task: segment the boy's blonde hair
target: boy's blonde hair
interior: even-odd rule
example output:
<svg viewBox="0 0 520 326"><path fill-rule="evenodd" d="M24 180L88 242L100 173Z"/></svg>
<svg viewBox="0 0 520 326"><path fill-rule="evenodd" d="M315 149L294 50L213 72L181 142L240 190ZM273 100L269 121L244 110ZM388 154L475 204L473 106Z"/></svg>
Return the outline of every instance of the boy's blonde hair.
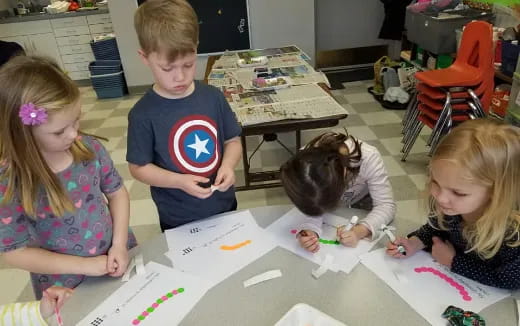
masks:
<svg viewBox="0 0 520 326"><path fill-rule="evenodd" d="M166 55L169 61L173 61L180 57L196 52L198 44L199 32L199 28L197 16L195 12L188 2L184 0L148 0L137 9L134 18L134 24L140 45L143 52L147 55L153 52L162 53Z"/></svg>
<svg viewBox="0 0 520 326"><path fill-rule="evenodd" d="M520 129L491 119L479 119L465 122L452 130L439 144L430 162L444 160L457 164L466 174L470 182L487 187L490 195L489 202L484 209L482 216L474 223L467 223L463 228L463 236L468 242L468 251L474 251L484 259L489 259L497 253L504 242L509 246L516 247L520 245ZM447 229L444 217L437 206L432 196L429 196L430 208L437 217L441 229Z"/></svg>
<svg viewBox="0 0 520 326"><path fill-rule="evenodd" d="M45 108L49 115L71 107L80 99L79 89L69 77L63 73L56 63L46 58L25 56L20 56L12 59L0 69L0 121L0 160L3 166L3 171L0 175L1 180L7 179L7 189L3 200L0 205L6 205L12 202L17 194L26 214L31 217L35 217L38 197L45 194L49 201L51 209L56 216L62 216L66 210L71 211L75 208L72 203L58 178L49 167L39 150L38 144L32 133L32 126L24 125L19 116L20 107L24 104L31 103L38 107ZM79 140L75 140L70 149L75 162L87 161L95 158L94 153Z"/></svg>

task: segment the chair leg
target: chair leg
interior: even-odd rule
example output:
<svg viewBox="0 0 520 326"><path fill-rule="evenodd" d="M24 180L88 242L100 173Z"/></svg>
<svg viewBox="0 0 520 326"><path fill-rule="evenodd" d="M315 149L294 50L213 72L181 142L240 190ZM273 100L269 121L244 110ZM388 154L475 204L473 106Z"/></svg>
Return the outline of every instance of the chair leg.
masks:
<svg viewBox="0 0 520 326"><path fill-rule="evenodd" d="M412 137L409 142L404 145L403 150L403 154L401 158L401 161L405 161L421 131L424 125L421 121L417 120L418 124L414 128Z"/></svg>
<svg viewBox="0 0 520 326"><path fill-rule="evenodd" d="M410 116L412 110L413 111L415 105L417 100L417 91L416 89L413 93L411 98L408 104L407 109L403 117L402 123L403 127Z"/></svg>
<svg viewBox="0 0 520 326"><path fill-rule="evenodd" d="M401 148L401 153L404 153L408 145L413 137L412 137L415 132L415 130L420 123L422 122L417 119L413 121L413 123L405 136L404 136L402 141L403 145L402 150Z"/></svg>
<svg viewBox="0 0 520 326"><path fill-rule="evenodd" d="M443 122L446 117L448 106L451 110L451 96L450 91L446 92L446 100L445 102L442 110L437 121L427 142L427 145L430 146L432 142L435 137L436 133L440 126Z"/></svg>
<svg viewBox="0 0 520 326"><path fill-rule="evenodd" d="M417 126L417 123L420 123L419 119L418 121L419 111L417 111L413 116L414 120L409 124L409 127L404 135L402 141L400 141L404 144L408 143L411 137L413 137L414 131Z"/></svg>
<svg viewBox="0 0 520 326"><path fill-rule="evenodd" d="M431 153L433 153L438 143L444 134L448 133L451 129L452 125L452 116L451 118L452 112L451 105L446 109L447 113L445 117L440 124L439 128L435 131L434 136L430 145L431 147Z"/></svg>
<svg viewBox="0 0 520 326"><path fill-rule="evenodd" d="M419 102L417 101L416 101L411 112L404 125L402 133L406 135L410 130L412 126L416 120L419 114L418 106Z"/></svg>
<svg viewBox="0 0 520 326"><path fill-rule="evenodd" d="M485 117L481 115L481 111L480 111L475 103L468 101L468 103L467 103L470 109L469 115L471 115L475 118L481 118Z"/></svg>
<svg viewBox="0 0 520 326"><path fill-rule="evenodd" d="M471 89L469 89L467 90L477 108L479 114L476 116L481 117L485 117L486 115L485 111L480 100L473 90Z"/></svg>

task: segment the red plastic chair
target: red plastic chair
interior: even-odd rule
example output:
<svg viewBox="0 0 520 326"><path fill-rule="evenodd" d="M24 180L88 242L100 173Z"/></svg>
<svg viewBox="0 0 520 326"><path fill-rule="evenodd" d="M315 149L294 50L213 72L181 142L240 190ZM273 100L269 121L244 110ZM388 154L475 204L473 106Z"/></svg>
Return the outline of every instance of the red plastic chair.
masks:
<svg viewBox="0 0 520 326"><path fill-rule="evenodd" d="M414 75L418 80L425 83L431 87L452 87L456 86L469 87L478 85L484 81L487 72L493 68L493 55L492 51L493 47L492 38L492 25L483 21L475 21L467 24L463 33L460 47L455 61L450 67L443 69L422 72L418 72ZM475 58L475 52L479 53L476 59ZM476 60L477 64L471 64Z"/></svg>

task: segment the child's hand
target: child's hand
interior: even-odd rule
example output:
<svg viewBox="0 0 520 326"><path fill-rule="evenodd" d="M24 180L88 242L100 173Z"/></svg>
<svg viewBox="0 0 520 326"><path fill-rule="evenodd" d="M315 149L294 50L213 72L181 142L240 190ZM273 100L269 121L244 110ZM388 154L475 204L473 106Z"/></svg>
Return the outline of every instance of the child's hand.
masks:
<svg viewBox="0 0 520 326"><path fill-rule="evenodd" d="M108 274L107 266L108 256L106 255L101 255L97 256L91 257L86 257L87 261L85 265L85 275L90 276L102 276Z"/></svg>
<svg viewBox="0 0 520 326"><path fill-rule="evenodd" d="M319 250L319 241L318 236L315 232L308 230L303 230L298 233L297 238L299 241L301 247L310 252L315 253Z"/></svg>
<svg viewBox="0 0 520 326"><path fill-rule="evenodd" d="M219 168L215 181L214 186L217 186L219 191L225 191L229 189L235 182L235 176L234 169L223 165Z"/></svg>
<svg viewBox="0 0 520 326"><path fill-rule="evenodd" d="M204 177L187 174L179 174L179 184L178 188L192 196L196 197L200 199L205 199L211 196L212 193L209 187L205 188L199 186L199 183L208 183L210 180Z"/></svg>
<svg viewBox="0 0 520 326"><path fill-rule="evenodd" d="M127 268L129 262L128 253L126 246L120 246L114 245L108 250L107 266L107 270L109 275L113 277L117 277L122 276L125 272Z"/></svg>
<svg viewBox="0 0 520 326"><path fill-rule="evenodd" d="M417 237L405 238L401 237L397 237L394 242L388 242L387 245L386 253L391 256L395 258L405 258L409 257L413 255L420 250L424 248L424 244ZM398 245L402 245L406 251L406 255L404 255L398 251Z"/></svg>
<svg viewBox="0 0 520 326"><path fill-rule="evenodd" d="M346 246L347 247L356 247L360 239L357 234L353 230L345 231L345 226L342 226L337 229L337 237L342 245Z"/></svg>
<svg viewBox="0 0 520 326"><path fill-rule="evenodd" d="M448 241L444 241L436 236L432 238L433 243L432 250L432 257L439 263L446 266L451 269L452 263L456 253L454 248L452 244Z"/></svg>
<svg viewBox="0 0 520 326"><path fill-rule="evenodd" d="M73 293L72 289L62 287L52 286L43 292L43 296L40 302L40 312L43 318L46 319L50 317L54 314L55 308L61 309L64 303Z"/></svg>

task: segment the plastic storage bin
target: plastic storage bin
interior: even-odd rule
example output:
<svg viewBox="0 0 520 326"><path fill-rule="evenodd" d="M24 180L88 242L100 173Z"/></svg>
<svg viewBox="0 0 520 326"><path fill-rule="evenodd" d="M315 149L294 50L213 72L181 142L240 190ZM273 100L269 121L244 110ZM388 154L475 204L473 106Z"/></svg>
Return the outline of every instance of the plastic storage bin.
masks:
<svg viewBox="0 0 520 326"><path fill-rule="evenodd" d="M327 315L313 307L303 303L298 303L289 310L274 326L305 326L309 325L318 326L347 326L347 325Z"/></svg>
<svg viewBox="0 0 520 326"><path fill-rule="evenodd" d="M460 29L465 25L473 20L479 20L492 21L493 17L493 13L471 9L449 12L463 16L463 17L441 19L422 13L417 13L407 9L406 13L405 24L407 31L407 37L411 42L415 43L422 48L435 54L448 54L457 52L457 44L455 30Z"/></svg>
<svg viewBox="0 0 520 326"><path fill-rule="evenodd" d="M502 41L501 44L502 48L501 49L501 71L505 74L509 76L513 76L514 71L515 72L520 51L520 45L509 42Z"/></svg>
<svg viewBox="0 0 520 326"><path fill-rule="evenodd" d="M510 97L507 109L507 113L510 113L520 117L520 73L514 73L513 78L513 82L511 90Z"/></svg>
<svg viewBox="0 0 520 326"><path fill-rule="evenodd" d="M122 71L122 65L120 60L97 60L99 61L94 61L89 64L89 70L91 75L98 75L114 73L121 71Z"/></svg>
<svg viewBox="0 0 520 326"><path fill-rule="evenodd" d="M120 61L97 61L89 63L89 69L91 73L91 81L98 98L110 98L121 97L128 93L128 90Z"/></svg>
<svg viewBox="0 0 520 326"><path fill-rule="evenodd" d="M110 38L102 40L96 41L92 41L90 43L94 56L96 60L120 60L120 56L117 45L116 38Z"/></svg>

